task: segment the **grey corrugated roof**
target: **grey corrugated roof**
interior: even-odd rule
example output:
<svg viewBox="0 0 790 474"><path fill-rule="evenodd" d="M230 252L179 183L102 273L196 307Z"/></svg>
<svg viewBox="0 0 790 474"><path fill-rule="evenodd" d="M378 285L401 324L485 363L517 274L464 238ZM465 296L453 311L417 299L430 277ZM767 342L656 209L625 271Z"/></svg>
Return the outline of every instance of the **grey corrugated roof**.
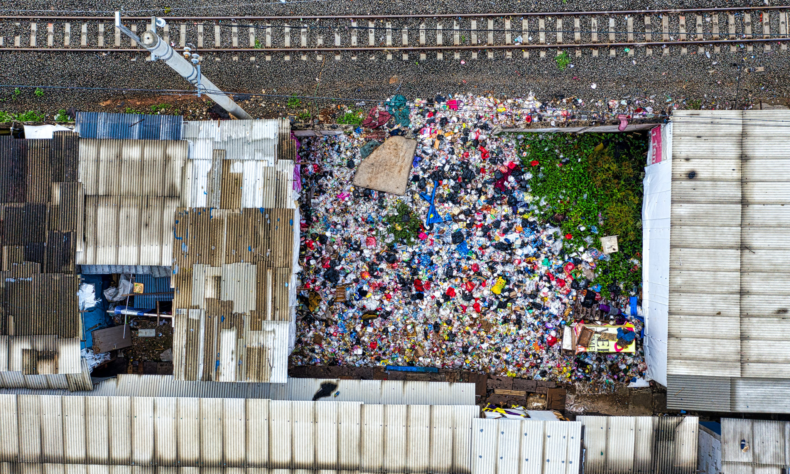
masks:
<svg viewBox="0 0 790 474"><path fill-rule="evenodd" d="M161 467L217 467L429 473L436 472L470 473L471 422L480 415L478 406L366 405L360 403L325 401L280 401L261 399L238 399L50 396L44 395L0 395L0 462L21 463L34 468L44 463L57 464Z"/></svg>
<svg viewBox="0 0 790 474"><path fill-rule="evenodd" d="M697 417L627 417L581 416L576 419L584 426L585 474L634 473L632 474L695 474L697 466L697 450L699 421Z"/></svg>
<svg viewBox="0 0 790 474"><path fill-rule="evenodd" d="M694 383L672 386L672 376L790 379L790 347L786 343L790 328L790 320L784 316L790 307L790 269L785 263L790 253L790 192L790 174L783 172L790 169L790 126L790 111L707 111L678 111L673 114L671 226L669 268L669 333L667 362L669 394L677 393ZM728 399L702 408L699 404L682 405L675 396L675 408L712 409L730 404ZM733 390L732 405L744 407Z"/></svg>
<svg viewBox="0 0 790 474"><path fill-rule="evenodd" d="M126 114L95 112L77 112L75 130L83 138L91 138L171 140L181 140L183 117L178 115L158 115Z"/></svg>

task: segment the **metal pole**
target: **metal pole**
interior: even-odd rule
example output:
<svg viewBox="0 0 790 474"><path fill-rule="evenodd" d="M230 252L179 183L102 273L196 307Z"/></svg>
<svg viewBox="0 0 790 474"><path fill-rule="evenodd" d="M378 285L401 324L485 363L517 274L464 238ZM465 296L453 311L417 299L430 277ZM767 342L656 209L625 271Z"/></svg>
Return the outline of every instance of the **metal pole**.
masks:
<svg viewBox="0 0 790 474"><path fill-rule="evenodd" d="M138 38L120 23L120 12L116 12L116 27L126 34L134 39L151 53L153 60L160 59L192 84L197 87L217 104L224 109L236 119L252 119L251 116L209 80L205 76L201 76L198 71L187 59L176 53L170 45L165 42L153 31L147 31Z"/></svg>

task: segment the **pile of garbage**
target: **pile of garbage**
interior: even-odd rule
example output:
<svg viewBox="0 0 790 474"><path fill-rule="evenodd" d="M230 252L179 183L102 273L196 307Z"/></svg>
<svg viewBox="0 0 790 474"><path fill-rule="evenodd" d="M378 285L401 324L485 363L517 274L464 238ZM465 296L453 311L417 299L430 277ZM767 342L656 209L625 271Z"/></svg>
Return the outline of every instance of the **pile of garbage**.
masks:
<svg viewBox="0 0 790 474"><path fill-rule="evenodd" d="M582 381L609 384L628 383L646 373L636 287L605 301L592 283L601 249L566 245L559 228L536 219L529 210L537 204L529 193L532 174L518 159L518 136L500 132L499 124L507 122L516 109L537 112L542 105L532 97L507 101L477 96L439 97L403 102L400 97L370 114L380 119L386 110L393 120L371 120L374 130L361 128L339 135L301 139L302 215L301 273L296 346L291 362L297 365L344 365L353 366L408 365L469 370L564 383ZM398 196L356 187L352 184L358 164L382 141L393 134L416 139L418 143L405 196ZM635 349L624 353L580 352L570 344L571 325L626 327L628 343L635 339Z"/></svg>

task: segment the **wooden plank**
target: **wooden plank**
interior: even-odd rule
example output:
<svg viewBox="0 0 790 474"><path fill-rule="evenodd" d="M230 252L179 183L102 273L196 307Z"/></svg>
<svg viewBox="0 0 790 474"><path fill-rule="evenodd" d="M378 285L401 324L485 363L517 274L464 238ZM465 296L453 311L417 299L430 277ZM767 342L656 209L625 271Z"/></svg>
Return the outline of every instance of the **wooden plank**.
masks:
<svg viewBox="0 0 790 474"><path fill-rule="evenodd" d="M548 389L547 400L547 408L550 410L565 410L566 390L561 388Z"/></svg>
<svg viewBox="0 0 790 474"><path fill-rule="evenodd" d="M512 396L519 397L526 397L527 391L511 390L500 389L496 389L495 388L494 393L498 395Z"/></svg>
<svg viewBox="0 0 790 474"><path fill-rule="evenodd" d="M93 347L94 353L104 353L112 350L123 349L132 345L131 328L128 326L113 326L115 327L97 330L92 333L93 341Z"/></svg>

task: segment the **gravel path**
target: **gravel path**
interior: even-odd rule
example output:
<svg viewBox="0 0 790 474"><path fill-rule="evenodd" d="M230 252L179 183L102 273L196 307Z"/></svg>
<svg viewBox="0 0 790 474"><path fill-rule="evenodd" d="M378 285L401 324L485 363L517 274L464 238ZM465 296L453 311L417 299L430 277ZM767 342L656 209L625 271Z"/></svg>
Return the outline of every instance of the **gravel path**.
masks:
<svg viewBox="0 0 790 474"><path fill-rule="evenodd" d="M772 52L764 52L762 45L755 45L753 53L747 54L744 48L733 54L723 48L721 53L679 55L675 49L665 58L657 48L649 58L639 49L633 58L619 50L617 58L610 58L604 49L596 59L586 50L580 59L571 54L572 66L560 72L550 50L542 60L535 51L529 59L522 59L520 51L514 53L514 59L503 59L504 52L496 52L497 59L469 60L469 53L462 53L463 64L445 52L445 60L439 62L432 53L423 62L412 53L410 61L359 58L353 62L347 53L340 62L327 55L323 64L310 55L306 62L295 56L288 63L275 54L269 63L259 54L254 63L243 53L236 62L230 54L205 58L203 73L224 90L284 96L293 94L340 98L336 103L361 104L384 99L397 91L409 98L451 93L492 94L496 96L525 96L532 91L540 101L577 97L584 102L577 108L602 110L610 99L624 100L652 97L656 113L672 105L683 107L683 99L698 101L705 108L732 108L737 94L741 108L754 99L781 103L790 96L788 76L790 53L774 46ZM26 53L4 55L0 76L0 84L167 89L186 89L188 84L162 63L148 63L142 53L134 58L129 54L75 54ZM19 111L32 109L54 114L58 109L74 107L80 110L121 111L135 102L124 99L146 98L163 103L173 103L172 97L156 97L151 93L122 93L115 91L46 91L43 97L34 96L32 89L26 89L13 101L11 89L0 89L0 110ZM256 97L244 105L254 116L269 116L285 112L286 97Z"/></svg>
<svg viewBox="0 0 790 474"><path fill-rule="evenodd" d="M663 9L709 7L760 6L766 4L761 0L564 0L503 0L495 1L423 0L327 0L323 1L291 0L286 3L274 0L223 2L219 0L175 0L164 2L147 0L64 0L53 2L47 7L42 7L43 3L36 0L25 0L13 1L3 0L0 4L0 10L7 10L2 14L12 14L25 10L76 10L91 14L105 15L110 11L122 8L131 14L144 16L152 13L148 11L136 12L136 10L145 10L169 8L171 15L288 15L292 14L321 15L399 13L426 14L447 13L557 11L593 11L639 9ZM765 0L772 4L782 4L769 0Z"/></svg>

